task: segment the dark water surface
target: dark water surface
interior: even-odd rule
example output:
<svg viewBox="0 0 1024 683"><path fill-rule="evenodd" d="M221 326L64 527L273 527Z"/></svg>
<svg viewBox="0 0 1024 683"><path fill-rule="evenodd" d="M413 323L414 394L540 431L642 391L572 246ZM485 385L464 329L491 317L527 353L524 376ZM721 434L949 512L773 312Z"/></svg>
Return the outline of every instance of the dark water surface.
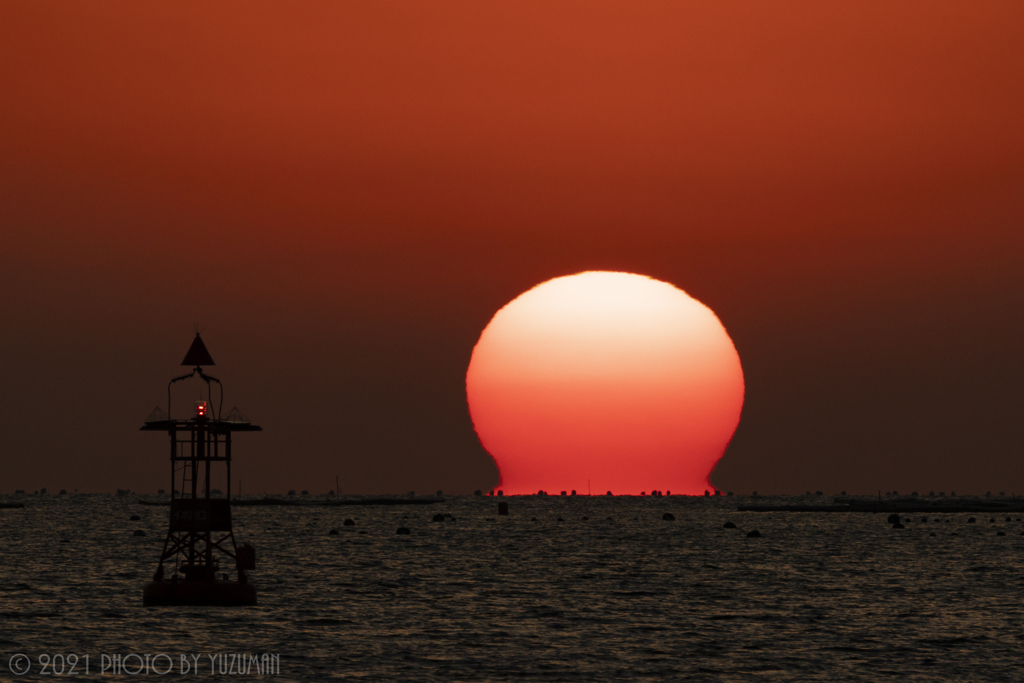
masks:
<svg viewBox="0 0 1024 683"><path fill-rule="evenodd" d="M170 653L177 667L179 655L203 655L199 678L302 681L344 677L372 681L841 680L1020 680L1024 634L1022 618L1024 523L975 514L979 523L967 524L968 514L913 515L903 531L891 529L883 515L848 513L737 513L738 498L510 497L510 517L497 517L495 498L450 497L442 504L418 507L239 507L234 510L236 536L257 548L259 606L246 608L143 608L140 593L157 565L169 508L140 506L132 496L0 496L27 502L26 509L0 509L0 680L54 680L39 675L39 655L91 655L91 673L76 680L124 680L141 676L98 674L101 655ZM208 653L280 654L280 675L211 675ZM32 657L32 672L19 678L9 671L9 659L18 652ZM430 521L439 511L455 518L441 523ZM394 535L398 526L410 527L411 536ZM763 538L745 536L756 527Z"/></svg>

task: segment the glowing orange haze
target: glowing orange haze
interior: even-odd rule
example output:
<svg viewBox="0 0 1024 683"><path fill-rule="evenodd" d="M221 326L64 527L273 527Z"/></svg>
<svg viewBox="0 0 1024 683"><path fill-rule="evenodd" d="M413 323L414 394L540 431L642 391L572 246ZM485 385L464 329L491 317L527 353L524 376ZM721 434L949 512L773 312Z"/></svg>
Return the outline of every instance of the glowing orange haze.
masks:
<svg viewBox="0 0 1024 683"><path fill-rule="evenodd" d="M547 281L516 298L493 317L474 349L467 375L467 393L471 417L482 444L497 462L501 475L500 489L511 494L566 490L591 491L631 494L654 490L699 495L709 488L708 477L738 426L744 395L743 373L737 352L720 321L710 309L667 283L628 273L588 272Z"/></svg>

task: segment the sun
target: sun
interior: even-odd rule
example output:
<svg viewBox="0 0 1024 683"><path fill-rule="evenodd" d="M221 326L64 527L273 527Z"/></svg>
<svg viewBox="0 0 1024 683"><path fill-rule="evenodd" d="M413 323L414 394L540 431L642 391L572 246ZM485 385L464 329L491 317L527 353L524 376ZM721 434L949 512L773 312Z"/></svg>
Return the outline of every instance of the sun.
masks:
<svg viewBox="0 0 1024 683"><path fill-rule="evenodd" d="M744 396L743 372L738 354L722 323L710 309L671 284L631 273L592 271L546 281L521 295L496 313L475 345L466 378L469 411L480 442L496 461L502 477L498 488L508 494L567 491L632 494L656 490L695 495L709 489L708 476L727 446L739 422Z"/></svg>

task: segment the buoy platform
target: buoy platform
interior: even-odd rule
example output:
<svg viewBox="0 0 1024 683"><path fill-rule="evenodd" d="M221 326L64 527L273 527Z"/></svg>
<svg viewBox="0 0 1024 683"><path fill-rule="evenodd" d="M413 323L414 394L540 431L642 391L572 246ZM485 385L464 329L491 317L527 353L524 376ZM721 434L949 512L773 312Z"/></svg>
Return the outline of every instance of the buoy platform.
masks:
<svg viewBox="0 0 1024 683"><path fill-rule="evenodd" d="M154 581L146 584L143 593L143 606L250 606L258 604L256 587L251 584L212 579L210 580L166 580Z"/></svg>
<svg viewBox="0 0 1024 683"><path fill-rule="evenodd" d="M201 366L214 364L198 332L182 364L196 367L191 373L171 380L168 386L168 407L166 413L157 407L141 429L145 431L166 431L170 438L171 494L168 531L153 580L143 589L143 606L244 606L257 604L257 591L245 572L257 569L255 550L247 544L237 546L232 527L231 496L232 432L262 430L252 423L236 408L223 416L223 389L219 380L203 372ZM171 385L196 376L206 383L206 400L196 400L194 415L187 419L172 419L171 414ZM214 409L212 382L220 388L221 409ZM214 467L221 468L219 488L213 488Z"/></svg>

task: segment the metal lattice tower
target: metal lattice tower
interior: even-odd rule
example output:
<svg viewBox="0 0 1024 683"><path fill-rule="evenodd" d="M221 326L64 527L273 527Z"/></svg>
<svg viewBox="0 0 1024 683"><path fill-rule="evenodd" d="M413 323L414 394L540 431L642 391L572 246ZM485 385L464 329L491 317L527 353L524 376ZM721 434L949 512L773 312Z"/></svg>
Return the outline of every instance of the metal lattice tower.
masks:
<svg viewBox="0 0 1024 683"><path fill-rule="evenodd" d="M262 431L260 426L252 425L236 407L222 420L221 410L212 411L212 384L216 383L220 389L220 403L223 404L223 389L219 380L204 373L201 366L215 364L198 333L182 364L196 366L191 373L172 379L168 385L168 407L166 412L157 407L140 430L147 431L166 431L170 438L171 490L169 529L153 581L145 587L143 601L145 605L256 605L256 589L249 581L245 571L255 569L255 552L249 545L237 546L233 532L231 514L231 481L232 433L240 431ZM171 388L173 384L197 375L206 382L210 401L195 401L194 415L185 419L171 418ZM225 478L223 493L212 487L212 479L221 467Z"/></svg>

